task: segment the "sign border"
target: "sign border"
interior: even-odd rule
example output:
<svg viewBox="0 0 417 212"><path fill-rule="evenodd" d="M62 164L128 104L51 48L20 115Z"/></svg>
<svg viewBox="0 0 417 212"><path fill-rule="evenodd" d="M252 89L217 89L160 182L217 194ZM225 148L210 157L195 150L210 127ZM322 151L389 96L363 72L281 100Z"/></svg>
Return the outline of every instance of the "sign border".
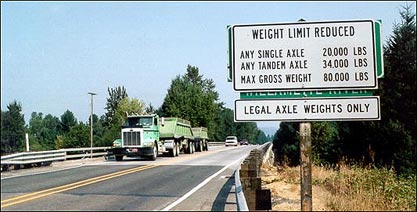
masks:
<svg viewBox="0 0 417 212"><path fill-rule="evenodd" d="M238 99L234 101L234 121L237 122L245 122L266 121L271 121L292 122L302 122L323 121L374 121L381 120L380 97L378 96L361 96L359 97L345 97L323 98L292 98L270 99ZM332 119L334 118L328 119L287 119L263 120L259 119L247 120L238 120L236 119L237 117L236 102L241 101L281 101L290 100L288 101L295 100L318 100L321 99L329 100L330 99L334 100L341 99L377 99L377 101L378 109L377 107L378 117L376 118L344 118Z"/></svg>
<svg viewBox="0 0 417 212"><path fill-rule="evenodd" d="M377 61L376 49L375 26L375 21L371 19L364 19L362 20L352 20L330 21L294 22L290 23L274 23L252 24L241 24L231 25L230 28L229 39L231 36L231 40L229 48L231 50L229 59L231 64L229 65L231 70L233 87L234 91L243 92L254 92L277 91L282 91L295 90L300 91L323 90L355 90L378 89ZM351 23L353 22L355 23L360 22L371 22L373 50L374 65L373 69L374 81L372 86L365 86L359 87L355 86L351 87L328 87L324 88L320 87L302 88L275 88L277 89L269 88L245 89L236 89L236 72L234 68L236 60L234 60L235 56L235 28L238 27L263 26L288 25L298 25L319 24L342 23Z"/></svg>

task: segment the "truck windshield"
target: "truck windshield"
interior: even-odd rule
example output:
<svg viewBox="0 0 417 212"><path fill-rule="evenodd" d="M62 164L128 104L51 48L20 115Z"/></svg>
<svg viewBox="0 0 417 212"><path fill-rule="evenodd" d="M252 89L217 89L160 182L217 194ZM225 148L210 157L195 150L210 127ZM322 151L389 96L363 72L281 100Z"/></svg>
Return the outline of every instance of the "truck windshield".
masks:
<svg viewBox="0 0 417 212"><path fill-rule="evenodd" d="M139 124L143 126L148 126L152 125L152 117L141 117L139 120Z"/></svg>
<svg viewBox="0 0 417 212"><path fill-rule="evenodd" d="M132 117L128 118L124 125L126 127L139 127L139 125L144 126L148 126L152 125L152 117Z"/></svg>

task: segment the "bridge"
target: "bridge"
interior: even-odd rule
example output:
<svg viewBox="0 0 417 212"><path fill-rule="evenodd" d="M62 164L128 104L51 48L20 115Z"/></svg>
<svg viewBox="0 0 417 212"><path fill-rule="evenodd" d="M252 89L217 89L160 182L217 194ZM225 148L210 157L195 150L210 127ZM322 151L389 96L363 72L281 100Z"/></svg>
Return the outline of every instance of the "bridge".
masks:
<svg viewBox="0 0 417 212"><path fill-rule="evenodd" d="M108 210L112 211L127 210L160 210L164 211L173 210L182 210L203 211L214 210L221 211L230 210L234 211L247 208L244 195L242 200L241 188L235 190L235 184L241 184L235 182L235 171L239 169L242 162L252 150L260 147L255 145L232 147L226 147L219 145L210 147L209 151L192 154L182 154L178 157L159 157L156 161L128 158L123 161L116 161L111 158L100 157L54 162L49 166L41 166L35 168L3 171L1 177L1 210L78 210L82 211L89 210Z"/></svg>

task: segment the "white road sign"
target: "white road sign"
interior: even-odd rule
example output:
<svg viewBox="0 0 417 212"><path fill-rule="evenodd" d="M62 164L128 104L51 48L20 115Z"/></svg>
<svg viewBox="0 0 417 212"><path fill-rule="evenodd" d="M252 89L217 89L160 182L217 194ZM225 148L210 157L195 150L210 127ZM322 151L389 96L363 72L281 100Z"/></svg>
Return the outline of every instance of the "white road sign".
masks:
<svg viewBox="0 0 417 212"><path fill-rule="evenodd" d="M364 89L377 89L375 37L375 24L373 20L358 20L354 21L301 22L291 23L240 25L233 25L231 31L231 63L233 87L237 91L261 91L296 90L341 90Z"/></svg>
<svg viewBox="0 0 417 212"><path fill-rule="evenodd" d="M321 98L297 99L249 99L235 100L235 121L285 121L289 122L302 121L344 121L367 120L380 120L380 103L379 96L369 96L365 97Z"/></svg>

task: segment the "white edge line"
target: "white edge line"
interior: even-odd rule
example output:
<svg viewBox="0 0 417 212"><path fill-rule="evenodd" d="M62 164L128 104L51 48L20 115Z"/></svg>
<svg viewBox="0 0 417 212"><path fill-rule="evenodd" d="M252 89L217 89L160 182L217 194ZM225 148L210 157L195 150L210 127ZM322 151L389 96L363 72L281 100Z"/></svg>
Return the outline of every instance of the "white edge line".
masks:
<svg viewBox="0 0 417 212"><path fill-rule="evenodd" d="M229 164L217 172L206 179L183 196L163 209L160 211L168 211L183 201L194 193L210 181L215 177L224 171L232 165L242 160L248 156L246 155L244 155L244 156Z"/></svg>

